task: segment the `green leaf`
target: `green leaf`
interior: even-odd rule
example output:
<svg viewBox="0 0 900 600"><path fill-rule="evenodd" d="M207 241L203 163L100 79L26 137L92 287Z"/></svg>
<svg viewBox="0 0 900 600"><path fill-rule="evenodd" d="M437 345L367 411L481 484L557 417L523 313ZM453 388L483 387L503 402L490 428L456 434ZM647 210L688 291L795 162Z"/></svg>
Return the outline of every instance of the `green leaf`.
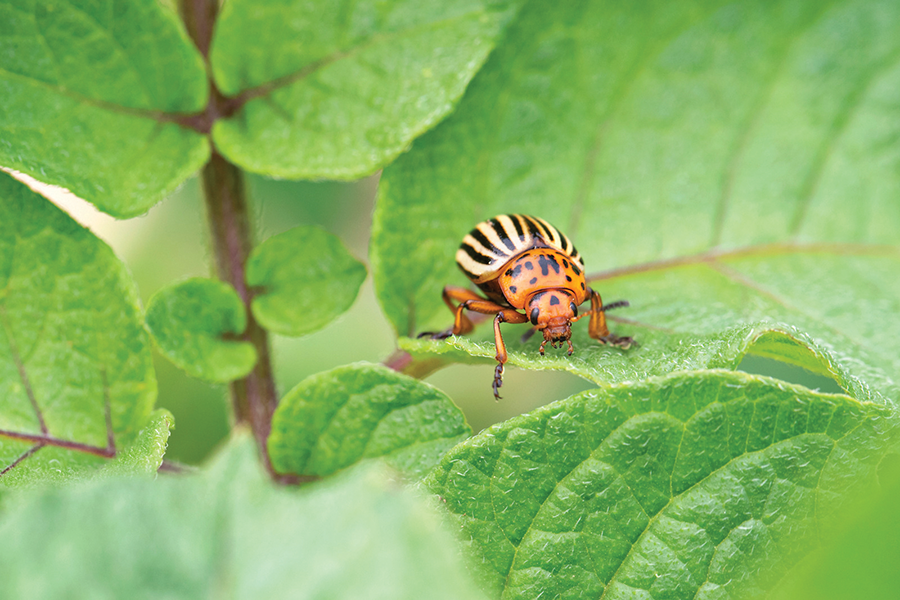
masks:
<svg viewBox="0 0 900 600"><path fill-rule="evenodd" d="M315 227L297 227L268 239L254 249L247 263L247 284L256 288L251 307L254 317L265 328L284 335L300 336L320 329L350 308L366 276L366 268L353 257L337 237Z"/></svg>
<svg viewBox="0 0 900 600"><path fill-rule="evenodd" d="M218 121L212 129L216 148L233 162L250 171L282 177L352 179L372 173L402 152L412 140L442 119L450 111L488 55L495 40L513 13L510 0L466 0L434 3L411 0L353 2L282 0L260 3L249 0L232 0L224 5L216 27L210 55L214 79L224 94L248 101L233 118Z"/></svg>
<svg viewBox="0 0 900 600"><path fill-rule="evenodd" d="M150 417L146 426L138 433L135 442L117 454L116 458L102 469L103 474L122 475L155 475L161 466L167 447L168 438L174 425L174 419L171 413L164 409L157 409Z"/></svg>
<svg viewBox="0 0 900 600"><path fill-rule="evenodd" d="M849 490L857 489L875 471L892 436L897 437L897 421L885 408L841 395L821 394L761 377L725 371L706 371L646 380L583 393L497 425L451 450L425 482L439 496L461 530L484 587L495 597L511 598L740 598L761 596L832 527L832 518Z"/></svg>
<svg viewBox="0 0 900 600"><path fill-rule="evenodd" d="M245 377L253 368L258 358L252 343L237 340L237 335L243 333L247 325L247 318L243 303L233 288L224 282L201 278L194 278L162 288L151 297L146 312L146 324L162 354L191 376L210 381L225 382Z"/></svg>
<svg viewBox="0 0 900 600"><path fill-rule="evenodd" d="M900 370L900 155L896 141L900 133L900 73L894 61L900 50L900 5L893 2L820 2L797 0L773 4L716 2L628 4L596 0L552 7L532 2L523 9L453 115L383 173L373 227L372 269L381 305L401 335L446 328L453 319L441 301L441 287L469 283L451 259L465 233L481 220L507 211L540 215L566 232L584 257L591 285L608 301L628 299L632 307L611 313L613 333L633 336L641 345L626 352L596 345L577 324L571 361L559 352L538 358L539 338L519 344L520 328L505 326L513 364L537 368L565 368L599 382L622 381L678 369L733 368L740 348L768 330L783 332L852 369L852 376L893 399L900 398L896 375ZM405 348L431 352L460 348L479 356L494 356L487 326L472 341L404 342Z"/></svg>
<svg viewBox="0 0 900 600"><path fill-rule="evenodd" d="M64 480L107 462L115 450L128 447L148 423L156 395L156 385L148 336L143 329L136 291L125 267L105 244L50 203L4 173L0 175L0 472L0 486L15 486L49 479Z"/></svg>
<svg viewBox="0 0 900 600"><path fill-rule="evenodd" d="M219 597L240 598L365 598L375 600L482 598L464 577L449 535L440 528L436 515L415 495L387 479L379 469L358 470L322 485L308 486L299 491L275 487L260 470L253 445L247 441L220 458L211 470L199 476L161 477L152 482L142 478L111 478L76 488L54 490L26 497L0 517L0 594L4 597L57 598L72 596L72 589L91 597L189 599Z"/></svg>
<svg viewBox="0 0 900 600"><path fill-rule="evenodd" d="M381 366L358 364L338 368L311 376L299 384L284 397L274 415L268 445L271 461L277 471L306 475L327 476L365 459L379 457L411 478L419 477L433 467L444 453L472 433L459 409L441 392L426 384Z"/></svg>
<svg viewBox="0 0 900 600"><path fill-rule="evenodd" d="M879 470L879 487L841 513L841 534L820 552L813 555L790 574L769 597L770 600L854 600L858 598L869 600L892 600L900 587L900 572L896 567L900 558L900 476L898 472L898 455L888 457Z"/></svg>
<svg viewBox="0 0 900 600"><path fill-rule="evenodd" d="M0 0L0 98L0 165L21 171L43 182L63 186L113 216L128 217L143 213L198 169L209 157L209 146L205 136L172 123L175 114L197 112L205 106L208 90L203 60L186 35L176 15L153 0L114 0L53 2L42 0Z"/></svg>

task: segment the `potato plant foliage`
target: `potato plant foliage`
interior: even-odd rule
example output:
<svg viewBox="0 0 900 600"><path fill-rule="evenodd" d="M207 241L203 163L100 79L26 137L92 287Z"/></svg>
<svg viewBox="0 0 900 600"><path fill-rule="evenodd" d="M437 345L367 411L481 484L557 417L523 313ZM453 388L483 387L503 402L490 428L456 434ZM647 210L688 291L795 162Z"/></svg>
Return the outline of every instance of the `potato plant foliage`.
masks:
<svg viewBox="0 0 900 600"><path fill-rule="evenodd" d="M274 0L0 0L0 167L0 274L0 589L3 598L55 598L77 588L95 597L195 597L737 599L809 592L815 577L790 579L814 549L834 539L849 505L878 485L880 469L897 455L900 381L900 5L891 0L638 2L515 0ZM591 389L510 419L474 434L453 398L419 379L445 364L494 362L493 333L484 323L468 336L437 340L416 337L451 325L441 287L467 284L452 258L463 235L480 221L500 213L538 214L567 234L583 255L589 284L607 300L628 299L632 305L611 316L611 329L640 343L627 351L601 346L574 324L575 354L537 352L540 336L519 340L524 327L506 329L511 379L519 369L566 370L590 382ZM130 271L104 242L18 179L17 172L65 188L120 220L143 214L196 174L203 183L214 276L169 283L143 309ZM356 179L381 171L368 256L361 262L333 233L306 226L257 242L243 179L245 172L290 179ZM347 312L369 275L400 349L381 364L340 364L284 391L273 376L270 335L306 336ZM164 460L173 418L158 395L152 348L195 378L227 383L235 432L213 461L195 472ZM841 393L827 393L737 369L747 355L771 358L835 380Z"/></svg>

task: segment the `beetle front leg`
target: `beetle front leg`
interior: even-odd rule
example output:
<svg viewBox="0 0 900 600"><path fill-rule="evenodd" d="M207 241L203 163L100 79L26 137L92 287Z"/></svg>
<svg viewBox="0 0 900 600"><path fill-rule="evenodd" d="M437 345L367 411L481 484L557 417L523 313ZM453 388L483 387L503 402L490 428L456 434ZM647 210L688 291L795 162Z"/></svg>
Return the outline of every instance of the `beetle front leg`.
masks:
<svg viewBox="0 0 900 600"><path fill-rule="evenodd" d="M500 400L499 389L502 385L502 377L505 363L508 359L508 355L500 329L500 323L507 322L516 324L528 322L527 316L511 309L504 309L498 313L494 320L494 328L496 353L495 358L498 362L495 371L493 386L494 395L496 400Z"/></svg>
<svg viewBox="0 0 900 600"><path fill-rule="evenodd" d="M616 308L620 306L627 306L627 303L615 302L604 308L600 294L590 288L591 307L588 331L591 338L595 339L604 344L610 344L627 350L634 342L633 338L625 336L618 336L613 334L609 331L606 323L605 312L607 309Z"/></svg>

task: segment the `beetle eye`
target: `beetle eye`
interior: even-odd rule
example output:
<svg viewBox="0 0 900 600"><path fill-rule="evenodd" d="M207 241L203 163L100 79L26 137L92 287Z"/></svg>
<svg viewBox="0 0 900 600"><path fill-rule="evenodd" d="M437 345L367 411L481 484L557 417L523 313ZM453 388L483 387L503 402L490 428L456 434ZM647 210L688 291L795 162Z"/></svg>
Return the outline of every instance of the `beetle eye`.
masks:
<svg viewBox="0 0 900 600"><path fill-rule="evenodd" d="M577 317L578 313L578 310L576 304L573 302L569 304L572 311L573 315Z"/></svg>
<svg viewBox="0 0 900 600"><path fill-rule="evenodd" d="M531 323L535 326L537 326L538 322L539 310L538 308L534 308L531 312L530 315L530 319Z"/></svg>

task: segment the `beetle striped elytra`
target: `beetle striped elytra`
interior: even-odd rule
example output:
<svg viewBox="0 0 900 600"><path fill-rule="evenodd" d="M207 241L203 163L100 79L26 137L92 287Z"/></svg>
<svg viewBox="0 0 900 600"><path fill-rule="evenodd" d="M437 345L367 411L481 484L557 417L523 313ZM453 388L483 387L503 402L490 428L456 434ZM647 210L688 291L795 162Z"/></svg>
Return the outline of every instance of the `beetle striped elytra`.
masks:
<svg viewBox="0 0 900 600"><path fill-rule="evenodd" d="M607 328L605 310L629 305L625 300L604 306L600 295L586 284L582 258L568 237L544 220L533 216L510 214L500 215L480 223L464 237L456 256L457 265L487 298L465 288L446 286L441 297L454 314L454 325L449 329L439 333L426 332L419 335L438 339L469 333L474 325L464 311L469 310L486 314L495 314L494 329L497 365L493 383L494 396L499 400L499 389L502 385L502 375L508 356L500 329L500 323L531 323L534 331L541 331L544 337L539 350L542 356L548 342L555 348L567 342L569 356L573 351L571 340L571 324L590 314L588 332L593 339L625 349L633 344L632 338L612 335ZM579 316L577 307L590 298L591 309Z"/></svg>

